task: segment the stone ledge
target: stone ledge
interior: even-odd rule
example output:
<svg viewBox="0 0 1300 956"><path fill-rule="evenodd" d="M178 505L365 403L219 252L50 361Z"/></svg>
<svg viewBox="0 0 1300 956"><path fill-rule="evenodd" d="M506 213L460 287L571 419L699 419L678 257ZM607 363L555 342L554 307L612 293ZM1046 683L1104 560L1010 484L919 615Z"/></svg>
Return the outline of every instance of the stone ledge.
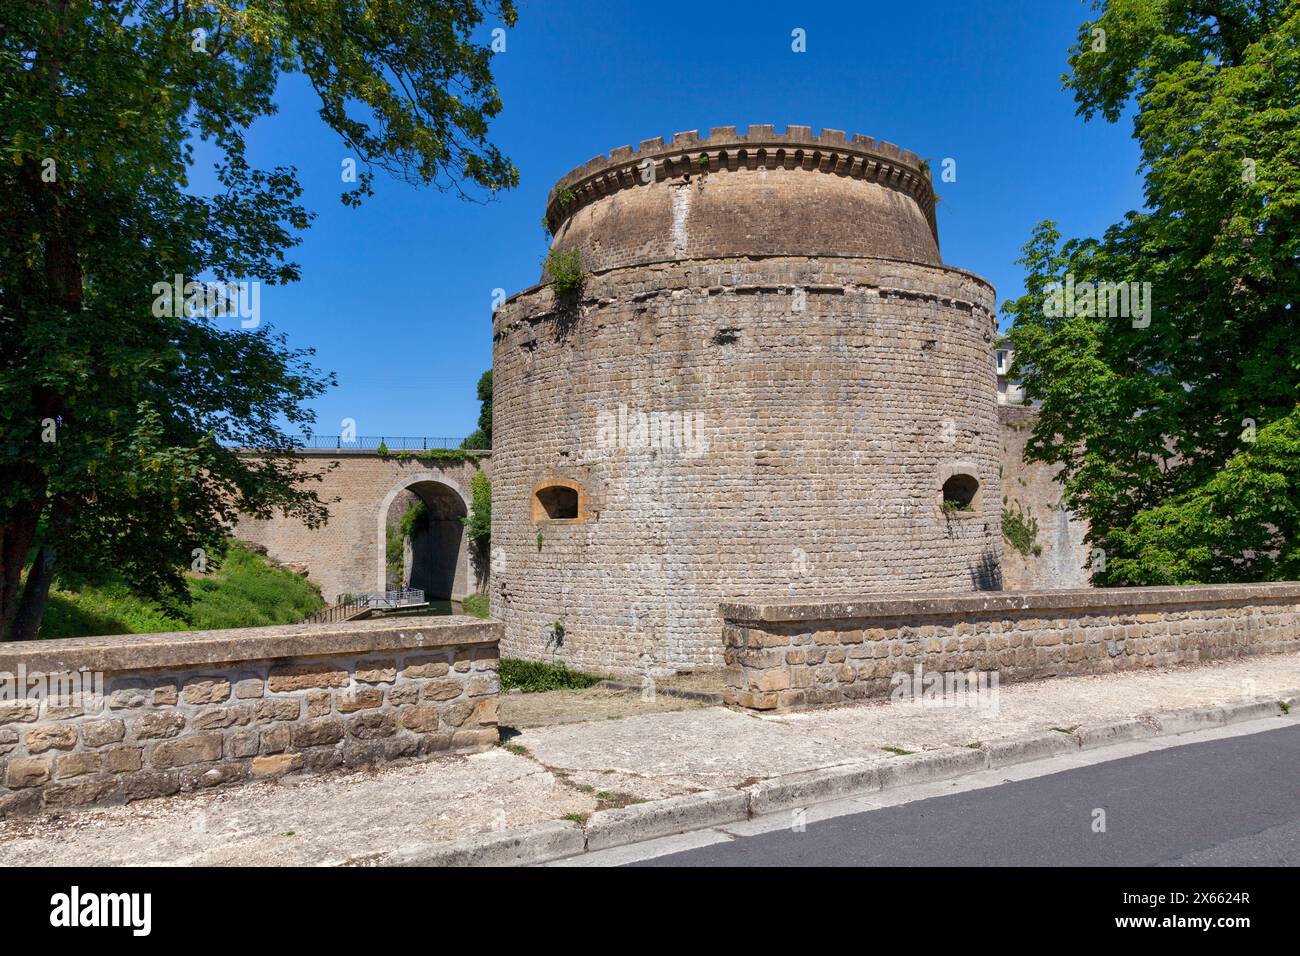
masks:
<svg viewBox="0 0 1300 956"><path fill-rule="evenodd" d="M422 618L418 623L404 623L392 618L327 625L295 624L269 627L105 636L0 644L0 673L17 673L20 666L29 674L74 672L81 670L113 672L180 668L243 661L347 655L459 645L494 644L502 638L503 624L462 615Z"/></svg>
<svg viewBox="0 0 1300 956"><path fill-rule="evenodd" d="M722 603L718 612L726 621L737 624L752 622L798 622L852 620L940 615L1073 610L1113 610L1151 605L1204 604L1226 604L1268 601L1294 601L1300 598L1300 582L1282 582L1267 584L1212 585L968 593L926 592L894 597L877 594L843 596L787 602L745 601Z"/></svg>

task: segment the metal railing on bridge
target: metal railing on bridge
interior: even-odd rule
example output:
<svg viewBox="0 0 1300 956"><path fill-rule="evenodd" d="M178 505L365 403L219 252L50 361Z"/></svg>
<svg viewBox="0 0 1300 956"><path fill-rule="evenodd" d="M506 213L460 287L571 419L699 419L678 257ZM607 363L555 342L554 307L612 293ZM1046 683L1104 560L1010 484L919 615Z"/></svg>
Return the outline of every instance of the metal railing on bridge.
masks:
<svg viewBox="0 0 1300 956"><path fill-rule="evenodd" d="M418 605L426 603L425 593L423 589L405 588L405 589L371 592L365 592L349 595L353 601L358 601L373 609L393 609Z"/></svg>
<svg viewBox="0 0 1300 956"><path fill-rule="evenodd" d="M342 595L336 603L306 618L303 623L316 624L344 622L368 615L372 610L391 610L422 605L426 603L425 592L421 589L408 588L399 590L359 593Z"/></svg>
<svg viewBox="0 0 1300 956"><path fill-rule="evenodd" d="M392 451L423 451L439 449L459 449L464 438L415 436L356 436L349 438L337 435L315 435L301 438L302 448L317 450L345 450L368 451L378 450L381 446Z"/></svg>

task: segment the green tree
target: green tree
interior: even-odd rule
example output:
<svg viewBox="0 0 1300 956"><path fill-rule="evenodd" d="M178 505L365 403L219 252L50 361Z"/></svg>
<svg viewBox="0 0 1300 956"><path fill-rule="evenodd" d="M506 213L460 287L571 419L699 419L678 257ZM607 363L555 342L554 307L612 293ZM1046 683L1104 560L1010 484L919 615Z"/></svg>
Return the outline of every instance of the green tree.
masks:
<svg viewBox="0 0 1300 956"><path fill-rule="evenodd" d="M467 437L461 444L462 449L492 449L492 402L493 396L492 371L488 370L482 375L477 384L477 396L481 404L480 414L478 420L478 428Z"/></svg>
<svg viewBox="0 0 1300 956"><path fill-rule="evenodd" d="M507 26L515 21L514 3L322 0L15 0L0 5L0 638L33 639L57 568L111 568L145 593L185 600L182 571L219 549L220 538L237 512L264 517L279 509L313 526L327 517L281 426L309 427L313 417L303 405L332 382L265 324L246 329L218 306L181 310L155 287L179 275L190 281L284 283L300 277L288 253L310 221L293 168L255 169L245 160L245 131L256 118L274 113L273 94L280 75L301 70L320 97L320 116L339 134L360 168L342 200L353 206L369 194L376 170L441 189L492 191L517 184L517 170L486 139L487 123L502 106L490 72L491 51L472 38L487 12ZM218 153L216 193L197 196L186 184L196 138L209 141ZM234 446L264 449L258 458L238 455Z"/></svg>
<svg viewBox="0 0 1300 956"><path fill-rule="evenodd" d="M1300 3L1295 0L1108 0L1094 21L1083 24L1064 84L1074 93L1080 115L1115 122L1132 107L1147 206L1128 214L1099 238L1063 240L1051 222L1040 223L1024 250L1026 293L1003 307L1027 396L1042 405L1026 457L1060 464L1067 504L1090 522L1090 541L1105 557L1093 565L1094 582L1111 585L1262 580L1300 577L1300 336L1296 335L1296 305L1300 297ZM1071 298L1054 285L1068 281L1150 283L1147 315L1114 315L1104 294L1091 306L1084 291Z"/></svg>

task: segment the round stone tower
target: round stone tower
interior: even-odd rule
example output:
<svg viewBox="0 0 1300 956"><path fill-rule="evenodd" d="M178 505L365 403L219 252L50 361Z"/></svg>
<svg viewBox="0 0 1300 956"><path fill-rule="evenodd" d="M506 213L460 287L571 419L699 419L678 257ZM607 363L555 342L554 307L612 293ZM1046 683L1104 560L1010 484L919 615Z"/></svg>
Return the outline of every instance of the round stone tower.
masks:
<svg viewBox="0 0 1300 956"><path fill-rule="evenodd" d="M988 282L940 262L929 169L916 156L891 144L829 130L751 126L743 136L730 127L620 148L569 173L551 190L546 213L556 255L581 257L582 285L544 282L508 299L494 314L494 405L492 611L506 623L505 653L624 675L722 664L719 603L736 599L995 589L1000 585L999 437L992 344L996 330L994 291Z"/></svg>

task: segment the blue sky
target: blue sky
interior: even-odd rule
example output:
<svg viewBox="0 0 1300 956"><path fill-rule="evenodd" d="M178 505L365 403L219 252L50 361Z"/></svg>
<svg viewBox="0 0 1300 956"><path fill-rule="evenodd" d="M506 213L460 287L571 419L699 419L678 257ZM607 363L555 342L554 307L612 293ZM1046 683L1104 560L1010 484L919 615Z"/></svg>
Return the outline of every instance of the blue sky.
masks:
<svg viewBox="0 0 1300 956"><path fill-rule="evenodd" d="M536 282L547 244L539 223L547 191L567 171L614 147L685 130L760 123L824 126L889 140L932 160L956 159L957 182L940 184L939 230L943 260L992 280L1001 300L1019 294L1022 276L1014 262L1035 221L1056 218L1066 235L1095 235L1142 202L1131 123L1082 122L1058 80L1088 5L1078 0L990 0L816 4L767 3L666 5L618 0L522 0L518 23L493 63L505 109L492 127L493 139L520 169L520 186L484 206L377 176L376 195L358 210L339 203L344 145L316 116L317 102L301 77L287 77L278 91L279 114L257 122L249 137L251 159L260 166L295 165L316 220L293 257L303 265L299 284L262 290L262 318L287 334L293 346L317 348L317 365L336 371L340 385L315 403L318 434L335 434L344 418L356 419L358 434L462 436L473 429L478 411L473 386L491 363L490 307L495 287L511 294ZM791 30L806 30L807 52L791 52Z"/></svg>

